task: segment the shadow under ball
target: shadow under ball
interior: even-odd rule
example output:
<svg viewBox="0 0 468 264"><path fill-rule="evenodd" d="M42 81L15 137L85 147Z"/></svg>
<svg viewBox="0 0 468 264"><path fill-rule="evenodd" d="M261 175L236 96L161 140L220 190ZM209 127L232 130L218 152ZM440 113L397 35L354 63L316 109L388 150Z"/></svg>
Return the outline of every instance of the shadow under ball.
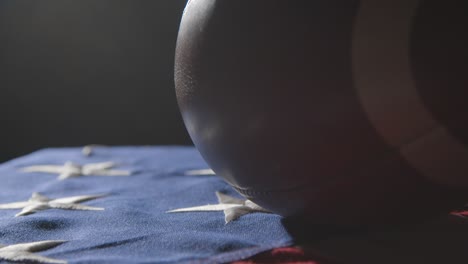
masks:
<svg viewBox="0 0 468 264"><path fill-rule="evenodd" d="M274 212L287 217L301 216L313 224L339 226L377 225L419 219L447 212L468 202L468 92L467 9L462 1L370 0L357 1L311 0L193 0L188 3L181 24L177 46L175 76L177 97L184 121L195 145L214 171L245 197Z"/></svg>

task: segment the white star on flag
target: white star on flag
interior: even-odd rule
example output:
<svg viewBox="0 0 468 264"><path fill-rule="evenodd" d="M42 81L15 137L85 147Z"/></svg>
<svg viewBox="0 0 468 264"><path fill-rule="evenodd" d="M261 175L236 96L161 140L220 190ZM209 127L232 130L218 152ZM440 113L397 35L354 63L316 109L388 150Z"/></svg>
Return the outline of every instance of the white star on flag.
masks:
<svg viewBox="0 0 468 264"><path fill-rule="evenodd" d="M0 260L5 260L5 261L25 263L25 262L46 263L62 264L66 264L67 261L55 259L50 258L41 256L32 252L44 251L58 246L66 242L67 241L40 241L38 242L29 243L10 245L4 245L0 244Z"/></svg>
<svg viewBox="0 0 468 264"><path fill-rule="evenodd" d="M179 209L168 211L168 213L194 212L224 211L226 224L244 215L256 212L271 213L271 212L264 209L258 205L249 200L235 198L219 192L216 192L219 204L199 206Z"/></svg>
<svg viewBox="0 0 468 264"><path fill-rule="evenodd" d="M58 179L62 180L75 177L88 176L130 176L132 172L124 170L111 170L118 165L113 162L93 163L89 164L81 165L71 162L67 162L63 165L44 165L32 166L26 167L21 169L21 171L31 173L44 173L59 174Z"/></svg>
<svg viewBox="0 0 468 264"><path fill-rule="evenodd" d="M91 145L84 146L82 149L82 154L87 157L94 155L95 149L98 148L103 148L107 147L107 146L95 144L91 144Z"/></svg>
<svg viewBox="0 0 468 264"><path fill-rule="evenodd" d="M94 150L95 146L96 145L90 145L83 147L82 152L83 155L88 157L92 155L93 155Z"/></svg>
<svg viewBox="0 0 468 264"><path fill-rule="evenodd" d="M208 175L216 175L214 171L211 169L201 169L199 170L190 170L185 172L185 175L195 176Z"/></svg>
<svg viewBox="0 0 468 264"><path fill-rule="evenodd" d="M33 193L31 198L27 201L21 202L17 202L4 204L0 204L0 209L24 209L19 213L14 216L16 217L23 216L35 213L41 211L51 209L74 210L86 210L101 211L105 208L94 207L78 204L78 203L103 197L106 195L93 195L77 196L55 199L51 199L45 196L38 193Z"/></svg>

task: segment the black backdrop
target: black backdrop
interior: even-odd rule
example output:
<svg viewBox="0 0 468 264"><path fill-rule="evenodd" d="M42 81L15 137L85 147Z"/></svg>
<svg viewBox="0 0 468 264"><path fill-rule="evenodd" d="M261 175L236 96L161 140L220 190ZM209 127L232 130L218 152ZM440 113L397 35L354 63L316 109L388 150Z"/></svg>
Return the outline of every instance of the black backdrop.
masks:
<svg viewBox="0 0 468 264"><path fill-rule="evenodd" d="M173 78L174 52L179 23L186 0L0 0L0 162L40 148L60 146L76 146L94 143L114 145L191 144L180 116L176 103Z"/></svg>

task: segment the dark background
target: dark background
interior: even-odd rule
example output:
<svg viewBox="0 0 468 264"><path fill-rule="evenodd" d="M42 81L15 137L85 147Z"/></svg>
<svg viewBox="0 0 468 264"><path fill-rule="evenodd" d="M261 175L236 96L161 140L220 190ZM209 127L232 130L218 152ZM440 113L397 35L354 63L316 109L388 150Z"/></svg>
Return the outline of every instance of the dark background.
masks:
<svg viewBox="0 0 468 264"><path fill-rule="evenodd" d="M92 144L124 145L191 144L180 116L175 97L173 74L175 46L180 19L187 0L0 0L0 162L44 147L73 146Z"/></svg>

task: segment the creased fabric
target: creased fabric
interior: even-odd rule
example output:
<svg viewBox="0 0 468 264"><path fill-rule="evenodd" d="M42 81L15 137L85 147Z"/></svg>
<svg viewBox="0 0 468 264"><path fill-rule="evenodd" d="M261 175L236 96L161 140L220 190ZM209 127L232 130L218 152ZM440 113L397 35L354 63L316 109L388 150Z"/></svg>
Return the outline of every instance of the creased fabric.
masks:
<svg viewBox="0 0 468 264"><path fill-rule="evenodd" d="M50 209L19 217L14 217L18 210L0 210L0 244L8 245L49 240L69 241L40 254L45 257L64 260L70 263L219 263L240 260L271 249L291 245L293 240L282 225L280 215L257 212L244 215L226 225L223 212L193 212L174 214L166 213L171 210L218 203L215 193L220 192L229 196L240 197L232 188L219 178L211 175L187 175L186 171L210 169L193 147L107 147L93 149L93 155L83 155L80 148L52 149L45 149L0 165L0 203L4 204L28 200L34 192L55 198L95 194L107 194L103 197L85 202L86 206L106 209L102 211L85 211ZM112 161L119 165L119 169L132 171L132 175L125 177L85 177L71 178L64 181L57 180L57 174L33 173L24 173L21 168L39 165L62 165L69 161L81 164L107 162Z"/></svg>

